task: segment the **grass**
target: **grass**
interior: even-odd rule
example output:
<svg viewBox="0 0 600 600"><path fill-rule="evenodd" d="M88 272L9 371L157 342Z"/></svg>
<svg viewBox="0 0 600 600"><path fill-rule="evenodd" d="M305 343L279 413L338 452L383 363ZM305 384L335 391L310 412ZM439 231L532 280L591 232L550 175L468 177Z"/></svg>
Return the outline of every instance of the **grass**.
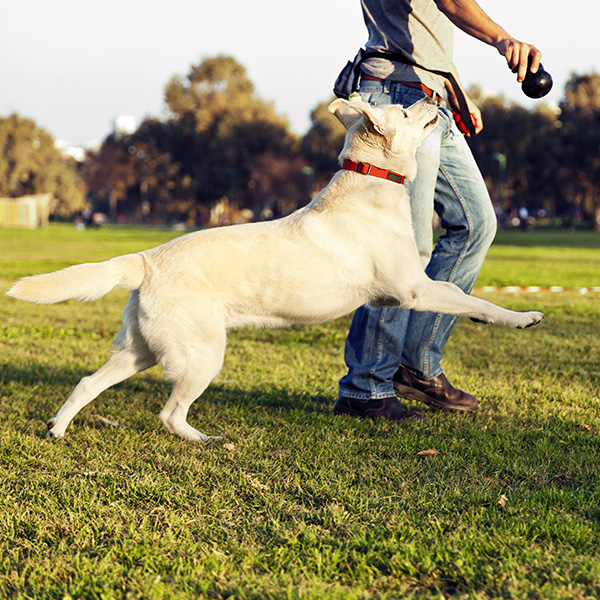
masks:
<svg viewBox="0 0 600 600"><path fill-rule="evenodd" d="M525 285L537 286L550 285L582 287L600 286L600 235L593 231L574 234L567 231L548 230L537 232L505 231L500 233L482 269L478 284L495 286L502 285L520 286Z"/></svg>
<svg viewBox="0 0 600 600"><path fill-rule="evenodd" d="M223 371L191 410L190 421L206 433L225 436L224 442L196 445L180 441L161 428L157 417L170 389L157 368L110 389L77 416L62 442L44 441L45 419L55 413L79 379L105 361L127 295L118 291L93 304L66 303L41 307L11 300L3 295L15 277L146 248L174 236L171 232L118 229L79 232L59 226L36 232L0 231L0 528L0 597L42 599L289 599L446 598L591 599L600 596L600 397L600 302L598 294L486 293L485 297L513 309L541 308L549 317L540 328L518 331L460 321L445 353L445 369L455 384L478 395L483 409L477 415L461 416L427 411L427 423L401 425L336 418L330 413L343 367L343 345L350 318L318 326L263 331L247 330L232 333ZM480 276L479 285L524 284L578 286L599 285L600 235L501 233ZM124 428L110 427L96 415L119 422ZM439 454L419 455L430 448Z"/></svg>

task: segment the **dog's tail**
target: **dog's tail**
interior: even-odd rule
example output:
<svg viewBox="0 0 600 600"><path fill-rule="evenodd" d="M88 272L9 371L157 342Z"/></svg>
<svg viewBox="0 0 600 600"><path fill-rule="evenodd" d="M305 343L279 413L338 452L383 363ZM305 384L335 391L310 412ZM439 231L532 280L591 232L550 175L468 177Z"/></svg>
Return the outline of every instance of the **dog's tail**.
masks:
<svg viewBox="0 0 600 600"><path fill-rule="evenodd" d="M141 254L130 254L117 257L101 263L89 263L73 266L51 273L25 277L19 280L7 293L10 297L40 304L50 304L71 299L87 302L99 299L116 287L132 290L139 288L145 275L144 260Z"/></svg>

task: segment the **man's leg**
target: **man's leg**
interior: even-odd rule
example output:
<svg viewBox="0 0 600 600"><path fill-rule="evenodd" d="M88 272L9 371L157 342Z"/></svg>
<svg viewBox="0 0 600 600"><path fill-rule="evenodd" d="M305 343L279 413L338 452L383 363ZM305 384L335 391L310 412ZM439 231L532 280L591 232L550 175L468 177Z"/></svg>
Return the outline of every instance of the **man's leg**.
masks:
<svg viewBox="0 0 600 600"><path fill-rule="evenodd" d="M356 310L346 343L345 356L348 372L340 381L340 398L334 410L342 413L340 400L344 398L359 401L376 401L373 406L377 405L378 415L369 413L373 416L386 416L394 404L395 394L393 384L393 376L399 366L409 319L410 311L396 307L372 308L366 305ZM423 263L427 264L431 255L432 239L433 196L437 179L441 138L444 133L436 128L417 150L418 171L416 179L409 184L413 225L417 235L417 243ZM364 81L360 91L364 101L380 104L398 103L408 106L423 97L423 93L405 86ZM397 410L392 411L397 417Z"/></svg>
<svg viewBox="0 0 600 600"><path fill-rule="evenodd" d="M468 293L472 289L496 230L496 219L483 179L464 138L449 121L450 127L441 144L440 166L435 195L435 208L445 232L438 241L425 272L433 279L452 282ZM443 348L450 336L457 321L456 316L427 313L413 311L408 322L401 362L402 366L396 375L396 390L401 397L421 400L434 407L470 411L477 409L477 400L472 396L452 387L443 374L440 364ZM447 120L451 119L450 113L446 113Z"/></svg>

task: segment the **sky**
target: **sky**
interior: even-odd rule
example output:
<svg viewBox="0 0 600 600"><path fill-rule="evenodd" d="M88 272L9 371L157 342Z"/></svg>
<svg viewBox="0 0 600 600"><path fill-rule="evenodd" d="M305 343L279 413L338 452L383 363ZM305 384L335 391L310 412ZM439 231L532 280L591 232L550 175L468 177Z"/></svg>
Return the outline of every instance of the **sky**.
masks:
<svg viewBox="0 0 600 600"><path fill-rule="evenodd" d="M146 116L160 117L164 112L164 87L173 76L186 76L191 65L199 64L204 58L221 54L231 55L244 66L260 97L273 102L278 113L288 117L293 130L303 135L310 125L310 110L332 96L332 84L343 66L367 40L359 0L303 0L297 3L278 0L113 0L14 0L4 3L0 15L3 30L0 39L0 117L15 113L32 119L57 139L81 146L104 138L112 129L115 116L132 115L139 124ZM555 87L543 101L558 104L571 73L600 72L600 44L596 35L600 4L586 0L480 0L481 7L513 37L534 44L543 52L543 65L552 75ZM527 100L499 52L458 31L455 40L454 60L464 85L478 84L487 92L501 94L530 108L540 101Z"/></svg>

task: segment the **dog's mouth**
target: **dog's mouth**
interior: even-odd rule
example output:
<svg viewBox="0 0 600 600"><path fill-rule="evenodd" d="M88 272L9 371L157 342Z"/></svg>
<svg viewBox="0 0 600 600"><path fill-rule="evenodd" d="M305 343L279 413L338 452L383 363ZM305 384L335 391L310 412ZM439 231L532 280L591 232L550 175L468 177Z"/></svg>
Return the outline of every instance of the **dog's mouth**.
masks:
<svg viewBox="0 0 600 600"><path fill-rule="evenodd" d="M438 119L438 115L436 113L433 118L424 125L424 129L428 129L428 128L433 126L437 124Z"/></svg>

